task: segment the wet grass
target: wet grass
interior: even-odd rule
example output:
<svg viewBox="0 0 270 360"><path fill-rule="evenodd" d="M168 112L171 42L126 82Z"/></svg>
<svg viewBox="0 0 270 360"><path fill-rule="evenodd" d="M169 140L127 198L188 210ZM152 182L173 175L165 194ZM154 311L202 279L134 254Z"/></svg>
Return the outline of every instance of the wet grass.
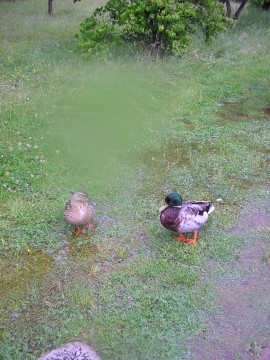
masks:
<svg viewBox="0 0 270 360"><path fill-rule="evenodd" d="M76 338L90 341L105 359L118 358L124 359L187 358L184 343L205 326L203 314L214 310L212 286L208 279L223 273L223 264L237 259L237 247L245 235L232 233L230 229L237 224L237 214L248 201L267 197L265 189L269 160L269 150L266 144L269 136L269 73L269 57L268 14L245 14L231 33L222 35L209 48L199 44L195 52L182 59L152 61L139 55L135 60L117 61L104 65L85 61L76 53L74 36L79 22L95 6L84 3L75 5L60 1L54 4L55 14L54 19L47 19L45 5L30 0L22 2L1 2L1 26L6 30L1 32L1 103L0 164L1 186L0 200L1 242L1 277L4 291L2 345L1 355L3 359L34 359L50 348ZM174 234L160 227L157 211L169 191L179 191L185 199L224 199L210 218L195 247L177 243L173 240ZM98 203L94 229L75 240L71 235L73 229L63 221L63 208L71 190L85 188Z"/></svg>

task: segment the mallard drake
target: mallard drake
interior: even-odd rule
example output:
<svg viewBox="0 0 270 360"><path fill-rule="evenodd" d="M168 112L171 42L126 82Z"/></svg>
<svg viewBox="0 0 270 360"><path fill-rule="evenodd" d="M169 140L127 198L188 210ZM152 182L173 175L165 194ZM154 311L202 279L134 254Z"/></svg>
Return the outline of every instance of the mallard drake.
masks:
<svg viewBox="0 0 270 360"><path fill-rule="evenodd" d="M77 191L79 192L72 193L72 195L66 204L64 215L66 220L71 224L77 226L77 230L74 234L74 236L78 236L82 231L81 225L85 225L91 229L93 225L90 222L94 214L94 208L95 202L90 198L86 192L82 191Z"/></svg>
<svg viewBox="0 0 270 360"><path fill-rule="evenodd" d="M178 241L184 242L188 244L195 244L198 234L198 229L201 228L208 218L208 214L209 214L216 208L208 201L187 201L183 203L182 197L178 193L174 192L176 193L171 193L166 196L165 201L167 205L162 206L159 210L160 214L160 220L162 225L166 228L173 231L179 232L179 236L175 239ZM194 232L194 237L190 239L186 239L183 235L183 233L188 233L190 232Z"/></svg>

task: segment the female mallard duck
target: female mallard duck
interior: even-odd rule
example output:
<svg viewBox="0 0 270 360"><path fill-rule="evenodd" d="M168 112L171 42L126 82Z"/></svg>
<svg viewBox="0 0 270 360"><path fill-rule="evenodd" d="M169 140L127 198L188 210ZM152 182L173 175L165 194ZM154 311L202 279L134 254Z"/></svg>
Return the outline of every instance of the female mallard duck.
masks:
<svg viewBox="0 0 270 360"><path fill-rule="evenodd" d="M77 230L74 234L74 236L78 236L82 232L81 225L85 225L90 228L93 226L90 222L94 214L94 208L95 202L90 198L86 192L80 191L72 194L72 195L66 204L64 215L66 220L71 224L77 226Z"/></svg>
<svg viewBox="0 0 270 360"><path fill-rule="evenodd" d="M209 201L187 201L183 203L182 198L178 193L169 193L165 199L166 205L162 206L159 210L160 214L160 220L162 225L166 228L173 231L179 232L179 236L175 239L178 241L182 241L188 244L195 244L197 239L198 231L207 220L208 218L208 214L212 212L215 208ZM194 232L194 237L191 239L186 239L183 235L183 233L187 233L189 232Z"/></svg>

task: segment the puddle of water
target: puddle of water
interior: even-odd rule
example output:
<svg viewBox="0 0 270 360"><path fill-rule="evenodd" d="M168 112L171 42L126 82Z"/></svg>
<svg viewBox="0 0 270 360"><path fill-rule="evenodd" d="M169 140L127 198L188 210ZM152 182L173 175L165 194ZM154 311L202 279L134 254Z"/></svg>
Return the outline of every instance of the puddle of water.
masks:
<svg viewBox="0 0 270 360"><path fill-rule="evenodd" d="M223 119L229 121L239 120L239 118L249 118L249 115L244 105L244 101L239 101L241 102L222 102L222 107L220 111L219 111L217 115Z"/></svg>
<svg viewBox="0 0 270 360"><path fill-rule="evenodd" d="M167 164L168 165L172 164L178 166L185 165L189 164L189 158L188 151L184 150L180 143L178 142L170 142L165 145L159 148L149 150L143 157L144 162L148 165L150 165L154 163L162 167Z"/></svg>
<svg viewBox="0 0 270 360"><path fill-rule="evenodd" d="M184 147L177 141L171 142L157 148L152 148L146 152L144 154L142 158L143 163L147 168L147 172L148 174L152 173L154 177L153 181L144 181L143 186L139 189L138 194L142 196L152 193L156 195L159 194L163 196L167 192L172 190L166 185L170 177L170 171L176 168L183 168L189 164L190 160L189 148L193 146L190 143L188 147Z"/></svg>
<svg viewBox="0 0 270 360"><path fill-rule="evenodd" d="M240 100L242 101L234 102L227 102L225 101L221 103L223 105L221 109L218 111L217 115L222 119L225 121L238 121L239 119L240 118L249 120L252 119L257 119L259 120L265 118L265 114L269 115L270 113L270 107L269 105L262 109L260 114L259 112L254 112L254 108L253 110L247 100Z"/></svg>

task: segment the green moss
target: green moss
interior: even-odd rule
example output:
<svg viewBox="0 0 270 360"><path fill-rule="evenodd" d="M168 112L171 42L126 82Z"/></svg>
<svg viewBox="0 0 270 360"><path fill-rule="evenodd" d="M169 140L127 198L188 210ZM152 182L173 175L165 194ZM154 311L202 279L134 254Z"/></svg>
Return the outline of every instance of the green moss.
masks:
<svg viewBox="0 0 270 360"><path fill-rule="evenodd" d="M4 306L5 312L19 311L24 302L25 297L29 294L30 289L33 283L38 282L43 285L46 281L45 278L47 273L53 269L54 265L52 257L36 249L29 249L19 252L13 251L9 251L1 256L1 287L3 296Z"/></svg>

